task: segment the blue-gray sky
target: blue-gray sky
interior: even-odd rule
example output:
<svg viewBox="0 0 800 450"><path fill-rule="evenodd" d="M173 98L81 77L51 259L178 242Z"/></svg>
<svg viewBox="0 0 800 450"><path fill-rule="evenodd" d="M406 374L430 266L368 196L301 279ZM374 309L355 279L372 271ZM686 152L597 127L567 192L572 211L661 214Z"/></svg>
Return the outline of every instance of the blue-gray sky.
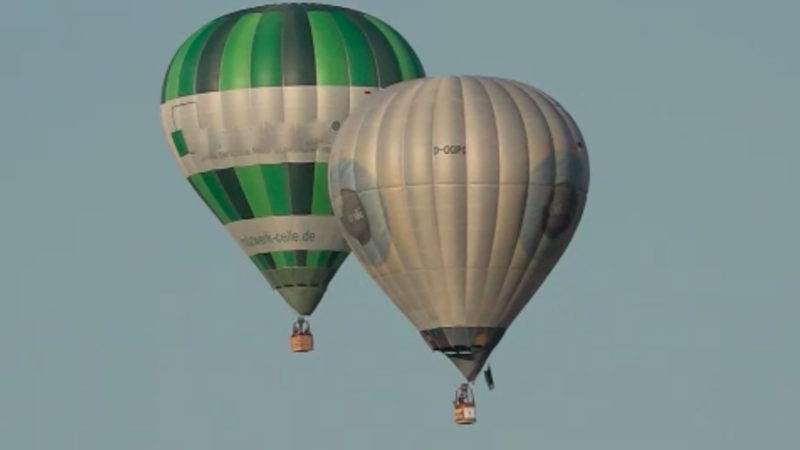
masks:
<svg viewBox="0 0 800 450"><path fill-rule="evenodd" d="M396 27L416 49L430 74L497 75L533 84L557 98L577 120L588 142L593 179L582 225L561 262L506 335L491 361L498 386L493 392L477 387L479 423L467 428L452 425L450 400L460 375L446 359L430 352L420 337L352 258L344 265L313 319L318 351L304 355L289 354L286 338L292 315L180 175L167 150L158 120L159 91L164 70L176 47L198 26L217 16L255 3L200 0L44 1L6 3L0 16L0 133L2 137L0 267L0 447L18 450L72 449L161 450L188 449L438 449L541 448L567 450L790 448L796 446L800 399L797 263L799 222L797 173L800 155L795 137L800 99L796 1L626 1L344 1L340 4L372 13Z"/></svg>

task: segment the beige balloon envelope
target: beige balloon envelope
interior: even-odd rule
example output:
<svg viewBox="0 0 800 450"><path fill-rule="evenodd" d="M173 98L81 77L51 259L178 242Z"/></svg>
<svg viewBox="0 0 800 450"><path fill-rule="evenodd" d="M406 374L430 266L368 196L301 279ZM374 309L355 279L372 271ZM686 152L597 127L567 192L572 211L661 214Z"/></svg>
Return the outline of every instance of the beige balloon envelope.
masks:
<svg viewBox="0 0 800 450"><path fill-rule="evenodd" d="M443 76L406 81L386 89L351 114L334 141L329 164L329 189L333 209L349 245L365 269L417 329L432 349L444 353L471 383L506 330L541 285L569 244L582 214L589 185L589 166L585 143L575 122L559 103L535 87L507 79L467 76Z"/></svg>

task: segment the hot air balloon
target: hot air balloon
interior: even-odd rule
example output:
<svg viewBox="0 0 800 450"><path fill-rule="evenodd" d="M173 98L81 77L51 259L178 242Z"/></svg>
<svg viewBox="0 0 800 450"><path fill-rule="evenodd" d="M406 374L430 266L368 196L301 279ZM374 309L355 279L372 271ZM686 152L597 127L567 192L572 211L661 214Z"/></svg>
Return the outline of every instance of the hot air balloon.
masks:
<svg viewBox="0 0 800 450"><path fill-rule="evenodd" d="M442 353L453 362L466 380L456 393L454 416L457 423L473 423L475 419L471 385L507 329L541 285L567 247L581 218L589 186L589 166L585 143L575 122L560 104L540 90L516 81L491 77L445 76L406 81L386 89L357 111L347 120L334 142L329 167L329 187L334 211L349 245L364 268L415 327L432 350Z"/></svg>
<svg viewBox="0 0 800 450"><path fill-rule="evenodd" d="M293 351L309 351L314 346L307 320L319 303L332 277L350 252L332 215L327 186L327 166L332 140L352 109L377 90L398 82L424 76L424 70L415 52L400 34L384 22L365 13L341 7L316 4L276 4L240 10L215 19L194 32L176 51L164 78L160 114L164 134L183 175L270 284L299 315L290 342Z"/></svg>

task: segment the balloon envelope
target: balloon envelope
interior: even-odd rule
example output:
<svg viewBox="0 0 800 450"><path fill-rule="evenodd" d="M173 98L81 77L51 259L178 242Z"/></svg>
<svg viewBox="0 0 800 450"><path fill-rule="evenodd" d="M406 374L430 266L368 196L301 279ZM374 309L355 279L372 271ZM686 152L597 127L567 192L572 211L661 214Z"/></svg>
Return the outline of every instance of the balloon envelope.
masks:
<svg viewBox="0 0 800 450"><path fill-rule="evenodd" d="M349 251L332 215L327 186L327 164L332 140L351 110L377 90L393 83L425 75L422 66L413 50L399 33L375 17L347 8L315 4L279 4L246 9L217 18L196 31L179 47L167 70L162 91L161 122L169 146L184 176L270 283L300 315L311 314Z"/></svg>
<svg viewBox="0 0 800 450"><path fill-rule="evenodd" d="M573 119L555 100L533 87L515 81L484 77L435 77L404 82L386 89L348 119L334 142L329 169L329 185L334 213L340 220L345 237L360 262L387 295L421 333L428 345L449 357L469 381L473 380L511 323L542 283L567 247L582 214L589 183L589 166L584 141Z"/></svg>

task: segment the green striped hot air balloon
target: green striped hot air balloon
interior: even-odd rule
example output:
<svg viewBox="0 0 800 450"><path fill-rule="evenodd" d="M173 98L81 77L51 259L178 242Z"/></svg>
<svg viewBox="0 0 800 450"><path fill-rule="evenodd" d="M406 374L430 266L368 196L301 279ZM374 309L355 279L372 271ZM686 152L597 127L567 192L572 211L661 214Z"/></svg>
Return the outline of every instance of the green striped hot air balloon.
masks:
<svg viewBox="0 0 800 450"><path fill-rule="evenodd" d="M193 33L178 49L168 67L163 85L160 116L167 143L184 176L273 287L300 316L311 314L320 302L328 284L350 251L332 214L327 185L327 167L331 145L339 127L355 107L376 90L404 80L424 77L424 70L415 52L400 34L384 22L365 13L341 7L317 4L275 4L241 10L215 19Z"/></svg>

